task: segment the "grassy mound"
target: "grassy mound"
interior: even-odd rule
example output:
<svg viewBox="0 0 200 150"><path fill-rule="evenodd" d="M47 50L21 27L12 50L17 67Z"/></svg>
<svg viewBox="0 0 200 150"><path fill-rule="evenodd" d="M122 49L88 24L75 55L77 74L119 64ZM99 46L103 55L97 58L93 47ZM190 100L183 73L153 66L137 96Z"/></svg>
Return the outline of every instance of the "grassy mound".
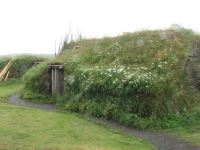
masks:
<svg viewBox="0 0 200 150"><path fill-rule="evenodd" d="M154 119L164 119L168 120L174 118L181 118L183 114L195 106L199 103L198 94L198 86L195 81L199 81L198 70L198 59L194 59L198 54L200 37L192 31L184 28L179 28L178 30L170 29L165 30L143 31L127 34L112 38L107 37L100 39L84 39L64 45L62 51L57 58L30 70L25 74L23 78L26 83L24 92L22 96L29 94L30 95L40 94L47 95L50 88L47 64L60 64L64 65L64 94L57 99L57 105L62 106L73 112L89 113L95 116L104 117L114 119L131 126L142 128L149 128L152 126L158 126L164 128L169 126L168 121L160 124L155 123ZM151 121L147 123L141 118L147 118Z"/></svg>
<svg viewBox="0 0 200 150"><path fill-rule="evenodd" d="M11 57L1 57L0 62L0 71L4 68L9 61L10 59L11 61L11 65L9 69L10 71L9 77L12 78L18 78L22 77L25 73L26 72L32 67L33 67L34 63L34 62L38 62L47 60L47 58L43 57L38 57L31 55L18 55L20 56L9 58Z"/></svg>

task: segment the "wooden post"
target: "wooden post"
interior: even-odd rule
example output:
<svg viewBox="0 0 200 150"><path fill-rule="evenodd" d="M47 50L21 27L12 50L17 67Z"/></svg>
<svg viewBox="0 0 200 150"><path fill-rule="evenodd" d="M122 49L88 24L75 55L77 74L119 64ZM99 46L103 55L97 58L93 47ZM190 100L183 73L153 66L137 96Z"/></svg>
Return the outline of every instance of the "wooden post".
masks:
<svg viewBox="0 0 200 150"><path fill-rule="evenodd" d="M3 69L0 74L0 82L8 70L11 64L11 61L9 61L5 67Z"/></svg>
<svg viewBox="0 0 200 150"><path fill-rule="evenodd" d="M8 71L6 76L5 81L7 81L8 76L10 72L11 71Z"/></svg>

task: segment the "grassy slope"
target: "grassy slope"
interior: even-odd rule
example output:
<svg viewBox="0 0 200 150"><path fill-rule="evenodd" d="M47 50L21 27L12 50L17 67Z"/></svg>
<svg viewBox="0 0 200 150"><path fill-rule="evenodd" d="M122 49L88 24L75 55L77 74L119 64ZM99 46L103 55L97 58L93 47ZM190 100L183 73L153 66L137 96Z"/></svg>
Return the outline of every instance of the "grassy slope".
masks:
<svg viewBox="0 0 200 150"><path fill-rule="evenodd" d="M130 109L130 113L135 113L140 116L147 117L153 116L160 117L169 117L177 112L182 112L184 108L188 109L199 103L189 84L189 79L185 70L185 65L190 54L190 49L193 45L194 39L199 38L196 34L189 30L184 29L176 30L169 29L167 30L143 31L112 38L83 40L71 43L67 45L63 48L63 53L51 62L49 62L55 64L57 63L64 64L65 68L65 81L66 89L69 88L65 93L73 93L69 99L73 99L73 95L74 93L74 100L78 94L82 92L94 96L92 94L98 91L97 95L107 94L105 98L109 99L110 94L115 98L117 97L119 101L125 105L122 111ZM84 71L77 72L83 75L78 76L73 72L79 69ZM114 73L115 70L122 70L121 74ZM74 86L71 82L71 77L75 79ZM95 70L95 67L100 67L99 72ZM124 102L128 103L127 98L132 102L126 105ZM102 98L102 96L93 98L98 100ZM74 46L80 46L80 49L75 49ZM87 77L83 79L84 72ZM109 72L111 77L107 80ZM130 74L131 79L127 79ZM126 99L122 100L123 97L127 97ZM72 88L79 89L76 91ZM134 105L130 108L127 106ZM112 84L117 80L116 84ZM85 99L89 99L88 97L84 97ZM138 79L139 83L135 81ZM136 96L139 97L137 100Z"/></svg>
<svg viewBox="0 0 200 150"><path fill-rule="evenodd" d="M21 149L19 150L35 149L39 150L46 149L54 149L61 150L68 149L75 150L80 149L84 150L93 149L99 150L128 149L132 150L133 149L141 150L152 149L156 149L148 143L139 139L135 139L129 136L125 135L120 132L92 122L78 115L74 114L58 112L53 112L36 109L25 108L21 107L13 106L4 102L6 101L7 97L19 91L19 87L23 86L19 82L11 84L0 84L0 96L3 102L0 102L0 143L0 149Z"/></svg>

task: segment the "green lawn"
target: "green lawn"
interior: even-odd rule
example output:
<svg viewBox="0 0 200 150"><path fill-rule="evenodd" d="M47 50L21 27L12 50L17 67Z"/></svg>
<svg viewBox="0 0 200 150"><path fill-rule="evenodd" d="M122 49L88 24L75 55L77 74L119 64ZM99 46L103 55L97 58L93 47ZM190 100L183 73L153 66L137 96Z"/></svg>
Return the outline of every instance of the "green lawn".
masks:
<svg viewBox="0 0 200 150"><path fill-rule="evenodd" d="M17 79L19 80L14 81L4 82L0 82L0 101L7 102L8 97L18 92L19 92L23 85L21 81L22 80Z"/></svg>
<svg viewBox="0 0 200 150"><path fill-rule="evenodd" d="M75 114L59 112L54 112L37 109L19 107L4 103L0 102L0 142L0 149L38 149L57 149L61 150L68 149L83 149L85 150L90 149L107 150L116 149L123 150L121 149L129 150L127 149L133 150L134 149L138 150L155 149L155 148L146 142L139 139L135 139L131 137L101 125L93 122L84 118L79 115Z"/></svg>
<svg viewBox="0 0 200 150"><path fill-rule="evenodd" d="M64 112L54 112L31 108L27 108L16 106L11 105L6 103L7 97L17 92L22 85L21 83L13 83L15 84L0 85L0 95L1 99L0 106L0 149L13 150L67 150L124 150L149 150L157 149L145 141L138 139L132 137L124 134L119 131L114 130L103 125L95 123L87 119L80 115Z"/></svg>

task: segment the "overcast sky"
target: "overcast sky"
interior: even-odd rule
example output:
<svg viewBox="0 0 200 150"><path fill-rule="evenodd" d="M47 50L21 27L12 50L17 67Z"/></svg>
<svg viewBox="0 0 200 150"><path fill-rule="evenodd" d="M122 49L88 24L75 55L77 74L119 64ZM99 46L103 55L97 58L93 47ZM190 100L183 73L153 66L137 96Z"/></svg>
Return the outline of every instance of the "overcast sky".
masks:
<svg viewBox="0 0 200 150"><path fill-rule="evenodd" d="M122 34L122 32L133 32L137 30L148 29L164 29L170 26L170 24L180 24L184 27L192 29L200 33L199 9L200 1L198 0L0 0L0 55L16 53L35 53L44 54L55 53L55 44L57 50L62 37L69 33L69 29L71 24L71 29L74 34L77 34L77 30L83 34L88 38L108 36L114 36Z"/></svg>

